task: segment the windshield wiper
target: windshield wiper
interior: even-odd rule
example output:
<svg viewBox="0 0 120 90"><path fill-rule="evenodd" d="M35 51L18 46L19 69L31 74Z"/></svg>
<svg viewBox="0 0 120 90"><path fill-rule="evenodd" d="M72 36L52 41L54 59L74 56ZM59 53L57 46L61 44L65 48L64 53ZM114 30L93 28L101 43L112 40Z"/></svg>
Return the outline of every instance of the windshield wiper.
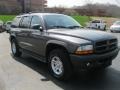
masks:
<svg viewBox="0 0 120 90"><path fill-rule="evenodd" d="M79 26L68 26L70 27L66 27L71 29L78 28L82 28Z"/></svg>
<svg viewBox="0 0 120 90"><path fill-rule="evenodd" d="M72 29L79 28L83 28L80 26L67 26L69 27L61 26L51 26L51 28L63 28Z"/></svg>
<svg viewBox="0 0 120 90"><path fill-rule="evenodd" d="M52 26L52 28L66 28L68 27L62 26Z"/></svg>

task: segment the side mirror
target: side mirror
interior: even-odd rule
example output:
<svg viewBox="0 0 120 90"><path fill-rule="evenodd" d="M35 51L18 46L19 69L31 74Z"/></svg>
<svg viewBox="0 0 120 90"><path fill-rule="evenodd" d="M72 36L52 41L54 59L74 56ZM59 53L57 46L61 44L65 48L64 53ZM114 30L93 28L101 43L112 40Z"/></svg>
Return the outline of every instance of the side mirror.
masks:
<svg viewBox="0 0 120 90"><path fill-rule="evenodd" d="M42 33L43 30L43 27L41 26L40 25L39 29Z"/></svg>
<svg viewBox="0 0 120 90"><path fill-rule="evenodd" d="M30 28L38 30L43 31L43 27L41 25L37 24L34 25Z"/></svg>

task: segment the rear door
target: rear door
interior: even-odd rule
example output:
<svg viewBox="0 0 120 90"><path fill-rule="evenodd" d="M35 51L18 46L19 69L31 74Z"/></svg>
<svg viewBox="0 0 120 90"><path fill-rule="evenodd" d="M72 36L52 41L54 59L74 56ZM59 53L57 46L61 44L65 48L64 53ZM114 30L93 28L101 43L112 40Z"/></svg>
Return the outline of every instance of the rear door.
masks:
<svg viewBox="0 0 120 90"><path fill-rule="evenodd" d="M16 34L17 36L18 41L21 48L28 50L30 50L32 46L30 42L29 41L29 35L30 31L29 30L30 26L31 16L23 16L19 26L19 32Z"/></svg>

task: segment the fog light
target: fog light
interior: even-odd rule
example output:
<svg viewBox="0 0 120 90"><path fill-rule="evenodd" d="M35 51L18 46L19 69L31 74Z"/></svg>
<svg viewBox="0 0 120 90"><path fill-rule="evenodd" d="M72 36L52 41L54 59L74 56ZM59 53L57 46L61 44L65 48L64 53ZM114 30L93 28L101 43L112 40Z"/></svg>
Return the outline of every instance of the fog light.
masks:
<svg viewBox="0 0 120 90"><path fill-rule="evenodd" d="M88 68L90 65L91 65L89 61L86 65L87 65Z"/></svg>

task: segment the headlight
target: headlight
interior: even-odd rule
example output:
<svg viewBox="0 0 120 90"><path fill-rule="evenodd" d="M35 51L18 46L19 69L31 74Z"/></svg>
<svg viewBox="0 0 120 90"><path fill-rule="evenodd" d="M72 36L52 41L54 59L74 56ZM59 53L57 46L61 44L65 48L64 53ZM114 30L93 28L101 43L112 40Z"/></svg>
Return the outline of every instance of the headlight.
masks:
<svg viewBox="0 0 120 90"><path fill-rule="evenodd" d="M75 54L80 55L92 54L93 52L93 45L83 45L79 47L78 47L75 53Z"/></svg>

